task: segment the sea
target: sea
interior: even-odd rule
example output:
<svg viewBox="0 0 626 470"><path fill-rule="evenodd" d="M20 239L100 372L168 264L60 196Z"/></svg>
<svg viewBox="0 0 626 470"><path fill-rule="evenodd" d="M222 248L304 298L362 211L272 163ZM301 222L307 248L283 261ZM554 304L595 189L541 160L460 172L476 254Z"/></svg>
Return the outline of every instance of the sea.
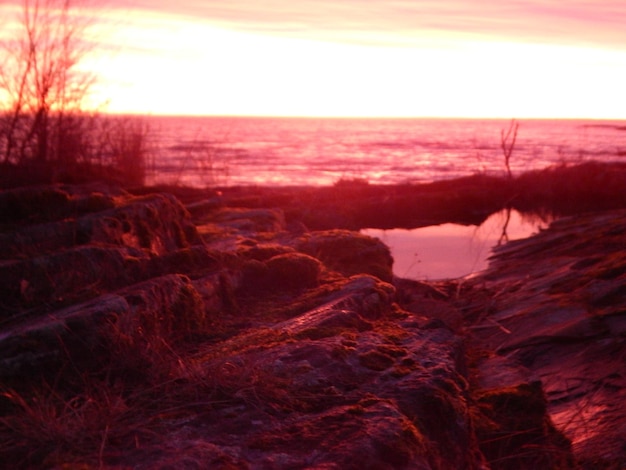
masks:
<svg viewBox="0 0 626 470"><path fill-rule="evenodd" d="M202 117L145 117L148 147L148 184L177 184L197 187L256 186L316 186L331 185L343 180L360 180L375 184L421 183L466 176L477 173L506 174L505 152L509 151L510 170L516 174L557 164L571 164L594 160L609 162L626 162L626 121L462 119L381 119ZM551 221L550 217L502 211L491 215L480 227L448 224L411 229L393 229L365 228L361 232L380 239L389 247L394 258L394 273L400 277L424 280L456 279L471 276L487 268L494 247L509 241L527 237L547 227Z"/></svg>
<svg viewBox="0 0 626 470"><path fill-rule="evenodd" d="M504 174L506 169L502 143L513 122L505 119L321 118L227 117L177 117L151 116L142 118L147 129L148 155L147 183L181 184L197 187L260 185L298 186L303 185L330 185L342 180L358 179L378 184L419 183L459 177L477 173ZM626 121L568 120L520 120L509 162L514 174L555 164L581 162L590 160L613 161L626 161ZM512 130L506 142L510 146L514 134Z"/></svg>

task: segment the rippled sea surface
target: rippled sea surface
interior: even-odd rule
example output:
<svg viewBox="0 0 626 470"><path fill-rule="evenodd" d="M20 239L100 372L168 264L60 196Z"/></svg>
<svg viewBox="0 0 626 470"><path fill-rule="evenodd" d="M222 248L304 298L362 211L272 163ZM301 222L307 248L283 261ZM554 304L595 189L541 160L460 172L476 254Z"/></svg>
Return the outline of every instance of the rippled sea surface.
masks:
<svg viewBox="0 0 626 470"><path fill-rule="evenodd" d="M506 133L511 122L506 120L440 119L372 119L201 117L147 117L150 149L149 182L188 184L193 186L276 185L327 185L339 180L356 178L383 184L432 181L468 175L476 172L505 173L504 158L501 146L502 132ZM557 163L593 160L612 161L626 161L626 121L538 120L518 120L519 128L510 161L512 172L517 173Z"/></svg>

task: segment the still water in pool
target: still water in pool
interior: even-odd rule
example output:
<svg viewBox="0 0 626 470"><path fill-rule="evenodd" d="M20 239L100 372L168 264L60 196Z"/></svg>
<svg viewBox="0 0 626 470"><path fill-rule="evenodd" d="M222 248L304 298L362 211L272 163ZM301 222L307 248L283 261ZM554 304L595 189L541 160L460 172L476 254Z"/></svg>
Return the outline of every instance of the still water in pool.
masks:
<svg viewBox="0 0 626 470"><path fill-rule="evenodd" d="M550 220L536 216L532 216L511 210L510 215L504 210L492 215L479 226L466 226L454 224L445 224L413 229L393 229L389 230L373 229L366 229L361 232L380 239L390 248L394 261L394 275L405 278L426 280L449 279L463 277L481 271L487 267L492 248L508 241L529 237L549 225Z"/></svg>

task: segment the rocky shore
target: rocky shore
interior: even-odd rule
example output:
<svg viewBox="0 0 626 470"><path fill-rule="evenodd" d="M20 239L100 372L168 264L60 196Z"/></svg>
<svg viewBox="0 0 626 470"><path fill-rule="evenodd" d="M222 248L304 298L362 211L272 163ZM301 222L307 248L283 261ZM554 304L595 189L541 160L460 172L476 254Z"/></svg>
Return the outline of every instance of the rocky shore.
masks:
<svg viewBox="0 0 626 470"><path fill-rule="evenodd" d="M332 188L243 188L218 191L148 188L129 191L101 184L41 186L0 191L0 462L12 462L12 468L215 469L392 469L618 469L626 467L625 347L626 213L622 195L609 197L625 176L622 170L594 176L586 169L589 178L603 179L590 208L592 184L570 194L563 183L524 191L525 180L501 183L478 177L426 187L374 187L361 182L345 182ZM391 254L384 243L355 231L365 226L416 226L445 221L473 223L504 207L530 205L542 192L544 202L552 196L564 216L533 238L508 243L496 251L488 270L469 278L435 283L395 278Z"/></svg>

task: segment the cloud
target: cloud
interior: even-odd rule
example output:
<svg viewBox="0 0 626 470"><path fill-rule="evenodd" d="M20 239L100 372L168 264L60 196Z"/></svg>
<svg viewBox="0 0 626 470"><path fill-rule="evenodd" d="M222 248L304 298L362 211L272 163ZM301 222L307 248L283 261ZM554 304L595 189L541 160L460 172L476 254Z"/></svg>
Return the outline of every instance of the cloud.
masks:
<svg viewBox="0 0 626 470"><path fill-rule="evenodd" d="M136 0L127 2L124 6L156 11L167 14L183 16L242 31L314 39L360 41L367 37L381 43L410 41L433 35L462 37L470 39L502 40L573 45L598 45L622 48L626 42L626 3L622 0L516 0L484 0L480 2L460 0L268 0L261 2L257 0L182 0L173 3L168 0ZM124 0L110 0L121 5Z"/></svg>

